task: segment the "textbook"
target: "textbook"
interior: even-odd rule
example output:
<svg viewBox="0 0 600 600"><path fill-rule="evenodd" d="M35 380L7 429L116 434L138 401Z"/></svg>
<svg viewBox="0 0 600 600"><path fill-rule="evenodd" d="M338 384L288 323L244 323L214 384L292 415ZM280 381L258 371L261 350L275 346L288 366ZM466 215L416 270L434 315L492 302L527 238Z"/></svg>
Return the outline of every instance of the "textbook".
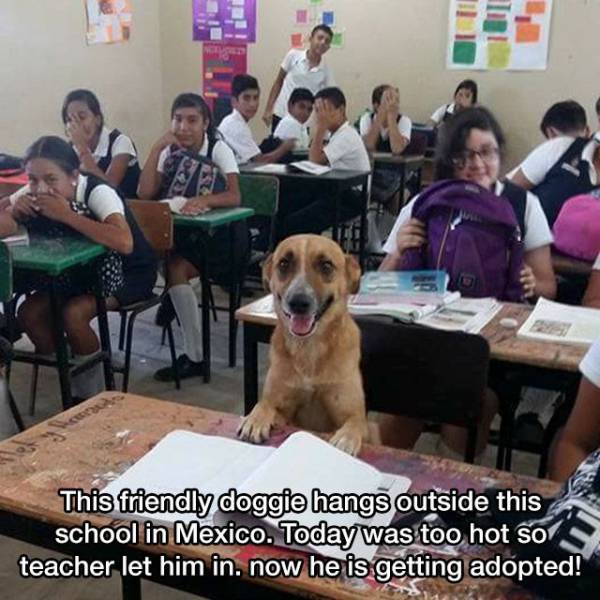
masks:
<svg viewBox="0 0 600 600"><path fill-rule="evenodd" d="M365 543L356 526L388 526L393 519L395 498L410 488L410 480L405 477L383 473L366 463L343 452L316 436L306 432L297 432L291 435L277 448L252 444L221 437L204 435L176 429L164 437L151 450L119 477L104 488L103 493L112 495L116 502L121 491L142 489L148 494L183 494L190 490L215 496L203 521L196 512L180 513L113 513L112 517L142 522L148 520L161 525L174 526L176 522L191 523L198 522L205 526L225 527L231 522L240 527L261 526L275 539L275 544L342 560L350 553L371 562L378 548ZM218 511L217 499L233 489L254 498L261 495L268 498L276 494L300 494L307 498L307 509L302 512L289 512L276 518L269 516L260 519L248 513ZM392 509L365 519L353 511L321 512L312 510L313 490L319 490L319 495L366 494L386 494L390 496ZM300 527L324 529L323 522L328 526L357 529L353 541L342 550L343 544L309 544L302 546L284 544L281 522L297 521Z"/></svg>
<svg viewBox="0 0 600 600"><path fill-rule="evenodd" d="M369 271L362 276L361 280L359 293L374 294L387 294L423 292L442 295L446 293L449 278L446 272L441 270L423 270L421 271Z"/></svg>
<svg viewBox="0 0 600 600"><path fill-rule="evenodd" d="M253 168L252 172L257 173L278 174L282 174L288 171L286 164L272 163L268 163L263 165Z"/></svg>
<svg viewBox="0 0 600 600"><path fill-rule="evenodd" d="M567 305L540 298L531 314L519 330L517 335L522 338L542 341L559 342L571 344L591 344L600 339L600 310L598 309Z"/></svg>
<svg viewBox="0 0 600 600"><path fill-rule="evenodd" d="M26 228L22 226L20 226L15 234L0 239L0 241L10 247L19 246L29 246L30 240L28 232Z"/></svg>
<svg viewBox="0 0 600 600"><path fill-rule="evenodd" d="M292 170L296 169L305 172L309 174L318 176L329 172L332 170L329 166L317 164L308 160L299 161L290 163L289 166Z"/></svg>

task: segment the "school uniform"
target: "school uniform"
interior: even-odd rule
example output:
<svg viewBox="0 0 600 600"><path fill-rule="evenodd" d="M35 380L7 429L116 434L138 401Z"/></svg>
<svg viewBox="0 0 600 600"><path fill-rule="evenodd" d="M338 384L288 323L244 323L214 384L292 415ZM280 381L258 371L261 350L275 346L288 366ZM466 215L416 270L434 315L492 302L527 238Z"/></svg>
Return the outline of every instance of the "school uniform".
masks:
<svg viewBox="0 0 600 600"><path fill-rule="evenodd" d="M538 196L551 227L553 225L564 202L569 198L579 194L588 193L600 184L593 161L595 153L600 145L600 140L597 136L590 140L568 136L561 136L546 141L532 151L518 167L510 173L509 179L519 168L524 175L534 186L532 192Z"/></svg>
<svg viewBox="0 0 600 600"><path fill-rule="evenodd" d="M600 340L592 345L580 364L579 370L587 379L597 387L600 388Z"/></svg>
<svg viewBox="0 0 600 600"><path fill-rule="evenodd" d="M335 203L333 199L333 190L326 190L323 185L316 181L306 186L304 193L294 197L284 199L285 203L282 212L289 212L284 216L280 229L280 237L286 237L301 233L312 233L319 234L332 226L335 221ZM329 143L323 149L329 164L332 169L361 171L370 172L371 168L369 157L361 137L356 130L347 121L330 135ZM340 223L349 220L359 215L362 207L362 186L356 186L343 194L340 204Z"/></svg>
<svg viewBox="0 0 600 600"><path fill-rule="evenodd" d="M600 270L600 254L599 254L593 266L593 269L596 270Z"/></svg>
<svg viewBox="0 0 600 600"><path fill-rule="evenodd" d="M400 134L409 142L411 141L412 122L410 118L405 115L401 115L397 122L397 127ZM359 133L363 138L370 131L374 117L373 113L369 111L363 114L359 121ZM377 146L377 151L386 152L390 152L391 148L389 144L389 132L387 128L382 128L380 134Z"/></svg>
<svg viewBox="0 0 600 600"><path fill-rule="evenodd" d="M534 194L527 191L524 216L523 246L525 253L550 244L553 242L553 237L539 201ZM401 210L383 249L386 254L392 254L396 249L397 245L396 240L398 232L405 223L412 218L412 210L415 203L419 196L416 196ZM495 185L494 193L499 196L503 194L505 187L505 183L498 181Z"/></svg>
<svg viewBox="0 0 600 600"><path fill-rule="evenodd" d="M283 82L281 90L276 100L273 111L277 121L283 118L287 113L288 101L294 89L299 88L307 88L314 94L327 87L335 86L334 78L331 71L323 58L318 65L311 67L307 55L308 50L292 49L287 54L281 64L281 68L286 72L286 76Z"/></svg>
<svg viewBox="0 0 600 600"><path fill-rule="evenodd" d="M433 121L438 125L443 123L453 116L456 110L456 106L454 102L449 104L445 104L441 106L433 112L430 118Z"/></svg>
<svg viewBox="0 0 600 600"><path fill-rule="evenodd" d="M310 140L308 128L306 124L301 123L291 115L287 113L281 120L275 129L273 136L281 140L289 140L291 139L296 140L295 150L304 150L308 149Z"/></svg>
<svg viewBox="0 0 600 600"><path fill-rule="evenodd" d="M227 144L233 151L238 164L243 164L248 162L254 157L261 154L261 151L254 139L248 123L235 108L231 113L222 120L218 128L218 130Z"/></svg>

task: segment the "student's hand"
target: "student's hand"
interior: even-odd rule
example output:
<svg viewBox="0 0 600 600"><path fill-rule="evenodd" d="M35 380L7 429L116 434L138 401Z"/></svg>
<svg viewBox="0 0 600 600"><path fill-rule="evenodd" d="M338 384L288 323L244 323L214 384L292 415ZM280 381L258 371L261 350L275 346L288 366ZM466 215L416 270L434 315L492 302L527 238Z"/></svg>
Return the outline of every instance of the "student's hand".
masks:
<svg viewBox="0 0 600 600"><path fill-rule="evenodd" d="M396 240L398 253L401 255L407 250L411 248L419 248L426 243L426 227L424 223L417 219L412 218L399 229Z"/></svg>
<svg viewBox="0 0 600 600"><path fill-rule="evenodd" d="M321 98L318 98L315 102L314 107L316 116L317 128L323 130L329 130L332 124L335 120L335 110L328 102Z"/></svg>
<svg viewBox="0 0 600 600"><path fill-rule="evenodd" d="M264 115L263 113L262 119L266 126L269 127L271 126L273 118L273 111L271 111L265 110Z"/></svg>
<svg viewBox="0 0 600 600"><path fill-rule="evenodd" d="M180 146L180 144L177 138L173 132L170 130L160 137L153 146L158 150L161 151L173 145Z"/></svg>
<svg viewBox="0 0 600 600"><path fill-rule="evenodd" d="M525 298L530 298L535 295L536 285L536 278L533 271L526 263L520 273L520 281L523 287L524 295Z"/></svg>
<svg viewBox="0 0 600 600"><path fill-rule="evenodd" d="M388 113L387 106L382 96L382 100L377 110L376 114L376 118L382 128L387 127Z"/></svg>
<svg viewBox="0 0 600 600"><path fill-rule="evenodd" d="M68 223L71 217L75 214L71 208L67 200L59 194L51 190L48 194L42 194L37 196L35 201L36 211L40 214L50 219L63 223Z"/></svg>
<svg viewBox="0 0 600 600"><path fill-rule="evenodd" d="M18 221L26 221L37 216L36 203L34 197L28 194L19 196L12 208L12 216Z"/></svg>
<svg viewBox="0 0 600 600"><path fill-rule="evenodd" d="M181 214L186 215L195 216L206 212L210 210L210 206L208 205L208 201L202 197L196 197L188 200L182 208L181 210Z"/></svg>
<svg viewBox="0 0 600 600"><path fill-rule="evenodd" d="M89 150L87 137L79 119L76 115L74 115L69 117L70 119L66 127L66 134L73 145L80 153Z"/></svg>
<svg viewBox="0 0 600 600"><path fill-rule="evenodd" d="M400 98L398 90L394 89L389 89L383 94L387 94L387 110L388 118L391 122L395 122L400 113Z"/></svg>

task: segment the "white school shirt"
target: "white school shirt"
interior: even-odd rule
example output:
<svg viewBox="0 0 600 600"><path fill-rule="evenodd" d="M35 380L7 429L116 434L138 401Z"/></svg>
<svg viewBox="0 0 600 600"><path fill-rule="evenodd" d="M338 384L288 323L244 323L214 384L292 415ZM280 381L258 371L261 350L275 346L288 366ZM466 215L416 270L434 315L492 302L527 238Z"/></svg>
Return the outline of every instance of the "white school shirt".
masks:
<svg viewBox="0 0 600 600"><path fill-rule="evenodd" d="M544 180L546 176L575 140L575 138L570 136L560 136L546 141L533 150L517 168L508 175L510 179L519 168L528 180L534 185L538 185ZM589 166L590 179L593 185L597 185L598 181L595 168L593 162L593 158L596 150L600 144L600 140L593 138L584 148L582 155L583 160L587 162Z"/></svg>
<svg viewBox="0 0 600 600"><path fill-rule="evenodd" d="M309 143L309 134L307 125L301 123L291 115L287 114L278 124L274 132L274 137L284 140L294 139L296 142L295 149L308 149Z"/></svg>
<svg viewBox="0 0 600 600"><path fill-rule="evenodd" d="M356 129L346 122L332 133L329 142L323 150L332 169L367 171L371 171L371 166L368 154L363 141Z"/></svg>
<svg viewBox="0 0 600 600"><path fill-rule="evenodd" d="M600 270L600 254L599 254L593 266L593 269L596 270Z"/></svg>
<svg viewBox="0 0 600 600"><path fill-rule="evenodd" d="M287 53L280 67L286 72L286 76L283 82L282 87L274 106L274 114L282 119L287 113L287 107L290 96L294 89L299 88L307 88L314 94L323 89L335 85L334 79L331 71L323 57L318 65L311 67L307 56L307 50L293 49Z"/></svg>
<svg viewBox="0 0 600 600"><path fill-rule="evenodd" d="M534 194L527 192L525 215L525 231L523 237L524 250L527 252L553 243L553 237L549 225L538 198ZM396 250L396 239L399 229L412 217L412 209L419 196L416 196L401 210L390 234L383 248L385 253L390 254ZM495 191L495 195L501 195L505 185L501 182L496 182Z"/></svg>
<svg viewBox="0 0 600 600"><path fill-rule="evenodd" d="M411 138L412 124L411 119L403 114L397 123L399 133L410 142ZM373 119L372 113L370 111L363 114L359 122L359 132L361 136L367 135L371 128ZM385 142L389 137L389 132L387 128L381 128L380 135Z"/></svg>
<svg viewBox="0 0 600 600"><path fill-rule="evenodd" d="M579 368L582 374L592 383L597 387L600 388L600 341L592 345L580 364Z"/></svg>
<svg viewBox="0 0 600 600"><path fill-rule="evenodd" d="M89 208L99 222L104 222L109 215L116 214L124 215L124 207L121 199L114 189L107 184L100 184L93 189L88 200L87 204ZM81 174L78 177L75 199L76 203L85 204L85 193L87 189L88 181L88 177ZM10 196L11 205L14 205L17 199L21 196L30 192L29 185L25 185Z"/></svg>
<svg viewBox="0 0 600 600"><path fill-rule="evenodd" d="M247 122L241 114L235 108L231 113L224 118L219 125L218 129L227 144L233 151L238 164L242 164L246 163L255 156L260 155L261 152L253 137L251 130Z"/></svg>
<svg viewBox="0 0 600 600"><path fill-rule="evenodd" d="M455 108L455 104L454 102L450 104L445 104L441 106L433 112L430 118L434 122L439 125L443 120L447 111L450 114L454 114Z"/></svg>
<svg viewBox="0 0 600 600"><path fill-rule="evenodd" d="M112 157L124 154L129 155L131 158L127 166L134 166L137 162L137 153L131 139L126 135L122 133L114 140L112 147ZM111 131L104 126L101 131L98 143L92 154L96 163L109 154L110 136Z"/></svg>

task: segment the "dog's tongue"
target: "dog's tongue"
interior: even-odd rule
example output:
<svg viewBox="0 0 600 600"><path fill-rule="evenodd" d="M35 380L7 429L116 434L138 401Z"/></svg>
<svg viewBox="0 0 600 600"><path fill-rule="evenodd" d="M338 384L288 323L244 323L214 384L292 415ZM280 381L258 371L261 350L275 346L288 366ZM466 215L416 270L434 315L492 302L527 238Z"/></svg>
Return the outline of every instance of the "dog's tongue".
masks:
<svg viewBox="0 0 600 600"><path fill-rule="evenodd" d="M308 334L310 332L314 322L314 315L292 315L290 320L291 324L291 330L293 334L300 336Z"/></svg>

